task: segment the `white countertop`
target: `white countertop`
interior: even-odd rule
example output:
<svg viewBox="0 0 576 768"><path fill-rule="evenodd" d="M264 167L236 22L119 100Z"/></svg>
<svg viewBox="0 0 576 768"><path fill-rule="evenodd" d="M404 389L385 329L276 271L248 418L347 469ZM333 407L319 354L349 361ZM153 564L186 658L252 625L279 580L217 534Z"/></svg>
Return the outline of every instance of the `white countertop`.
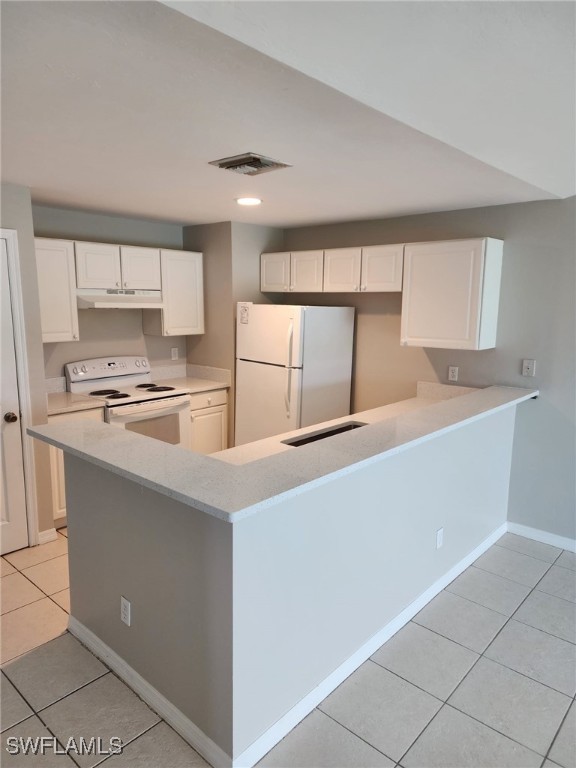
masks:
<svg viewBox="0 0 576 768"><path fill-rule="evenodd" d="M382 459L503 409L514 406L537 395L537 390L494 386L457 395L454 387L450 399L440 400L436 384L431 389L421 388L419 397L334 421L370 420L368 426L299 447L284 446L277 452L258 458L248 456L251 449L242 447L210 456L203 456L172 445L102 423L81 421L63 425L50 425L28 428L29 434L130 480L229 522L236 522L285 498ZM297 431L305 433L321 429L324 424Z"/></svg>
<svg viewBox="0 0 576 768"><path fill-rule="evenodd" d="M67 392L53 392L47 394L47 416L78 411L94 409L104 407L104 402L84 394L75 394ZM154 383L185 389L191 394L228 388L228 385L220 381L211 380L201 378L182 377L166 379L156 379Z"/></svg>

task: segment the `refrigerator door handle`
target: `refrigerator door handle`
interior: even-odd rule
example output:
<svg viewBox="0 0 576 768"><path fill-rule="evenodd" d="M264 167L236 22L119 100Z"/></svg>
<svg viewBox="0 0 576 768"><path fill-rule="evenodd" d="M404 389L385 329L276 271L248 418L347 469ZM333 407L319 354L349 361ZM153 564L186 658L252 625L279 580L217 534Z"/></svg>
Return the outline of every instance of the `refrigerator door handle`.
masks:
<svg viewBox="0 0 576 768"><path fill-rule="evenodd" d="M290 319L287 336L287 366L290 367L292 366L293 338L294 328L294 323L293 319Z"/></svg>
<svg viewBox="0 0 576 768"><path fill-rule="evenodd" d="M290 418L291 398L291 383L292 369L287 367L286 372L286 388L284 396L286 411L287 418Z"/></svg>

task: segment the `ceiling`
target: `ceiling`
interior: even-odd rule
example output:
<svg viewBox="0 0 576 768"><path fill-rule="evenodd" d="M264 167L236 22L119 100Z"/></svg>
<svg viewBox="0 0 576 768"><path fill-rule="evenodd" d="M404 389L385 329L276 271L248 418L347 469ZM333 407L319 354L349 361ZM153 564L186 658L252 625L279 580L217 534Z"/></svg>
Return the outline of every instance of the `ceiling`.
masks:
<svg viewBox="0 0 576 768"><path fill-rule="evenodd" d="M566 2L331 2L69 2L2 2L2 178L31 188L34 202L192 224L228 220L283 226L372 218L563 197L575 194L574 121L574 4ZM266 155L293 167L246 178L208 165L211 160L249 151ZM263 205L256 209L240 209L233 200L245 195L262 197Z"/></svg>

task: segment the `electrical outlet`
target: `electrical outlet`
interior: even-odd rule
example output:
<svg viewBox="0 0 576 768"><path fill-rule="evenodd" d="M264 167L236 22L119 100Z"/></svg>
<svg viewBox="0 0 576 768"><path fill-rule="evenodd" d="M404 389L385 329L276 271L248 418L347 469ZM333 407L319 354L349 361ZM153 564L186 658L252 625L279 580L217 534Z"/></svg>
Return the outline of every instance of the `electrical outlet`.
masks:
<svg viewBox="0 0 576 768"><path fill-rule="evenodd" d="M177 347L173 347L172 349L171 347L171 359L174 360L178 360L179 356L179 352Z"/></svg>
<svg viewBox="0 0 576 768"><path fill-rule="evenodd" d="M123 596L121 596L121 614L120 612L121 621L130 627L131 625L131 603Z"/></svg>
<svg viewBox="0 0 576 768"><path fill-rule="evenodd" d="M443 540L444 530L445 529L441 528L436 532L436 549L442 548L443 544Z"/></svg>
<svg viewBox="0 0 576 768"><path fill-rule="evenodd" d="M453 382L457 382L458 380L459 372L459 368L456 366L449 366L448 369L448 381Z"/></svg>
<svg viewBox="0 0 576 768"><path fill-rule="evenodd" d="M536 361L532 359L524 359L522 362L522 375L526 377L534 377L536 369Z"/></svg>

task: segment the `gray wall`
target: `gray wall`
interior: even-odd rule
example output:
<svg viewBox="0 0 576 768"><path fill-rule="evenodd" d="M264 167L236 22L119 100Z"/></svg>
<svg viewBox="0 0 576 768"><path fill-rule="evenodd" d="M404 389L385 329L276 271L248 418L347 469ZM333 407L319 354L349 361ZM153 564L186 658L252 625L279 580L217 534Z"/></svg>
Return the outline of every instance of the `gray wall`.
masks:
<svg viewBox="0 0 576 768"><path fill-rule="evenodd" d="M232 526L220 520L66 453L65 465L68 518L71 614L117 653L226 752L232 753L232 562ZM120 621L120 595L131 601L131 628Z"/></svg>
<svg viewBox="0 0 576 768"><path fill-rule="evenodd" d="M1 227L17 230L25 321L25 327L33 424L46 423L46 404L40 321L40 315L34 243L34 237L30 191L24 187L3 183L1 189ZM34 440L38 510L38 522L40 531L52 528L54 524L52 515L50 489L50 472L48 446ZM24 440L32 439L24 436Z"/></svg>
<svg viewBox="0 0 576 768"><path fill-rule="evenodd" d="M79 328L80 340L76 342L44 344L45 374L47 378L62 376L64 363L76 360L112 355L131 354L148 356L153 365L171 365L171 348L178 347L179 363L185 362L186 350L186 337L161 337L145 336L142 331L142 315L141 310L80 310L79 315ZM35 236L82 240L178 249L182 249L182 225L114 216L88 212L35 205L32 209Z"/></svg>
<svg viewBox="0 0 576 768"><path fill-rule="evenodd" d="M260 252L281 249L283 240L282 231L275 228L231 222L184 227L184 248L203 252L206 332L203 336L187 337L188 363L224 368L232 371L232 385L229 392L229 444L234 445L235 389L234 385L235 355L235 327L236 303L241 300L267 303L271 300L260 292Z"/></svg>
<svg viewBox="0 0 576 768"><path fill-rule="evenodd" d="M534 408L524 410L517 424L509 510L509 520L571 538L576 536L575 468L576 464L574 432L576 365L575 230L575 198L561 201L550 201L446 212L384 220L357 222L284 230L286 249L299 249L491 236L505 240L497 346L495 350L473 351L408 349L399 347L400 295L333 295L320 297L306 294L290 298L295 302L351 304L357 307L354 410L359 410L413 395L416 379L447 380L447 365L458 365L461 385L492 385L537 386L542 393ZM521 358L534 358L537 362L537 377L531 380L520 376Z"/></svg>

